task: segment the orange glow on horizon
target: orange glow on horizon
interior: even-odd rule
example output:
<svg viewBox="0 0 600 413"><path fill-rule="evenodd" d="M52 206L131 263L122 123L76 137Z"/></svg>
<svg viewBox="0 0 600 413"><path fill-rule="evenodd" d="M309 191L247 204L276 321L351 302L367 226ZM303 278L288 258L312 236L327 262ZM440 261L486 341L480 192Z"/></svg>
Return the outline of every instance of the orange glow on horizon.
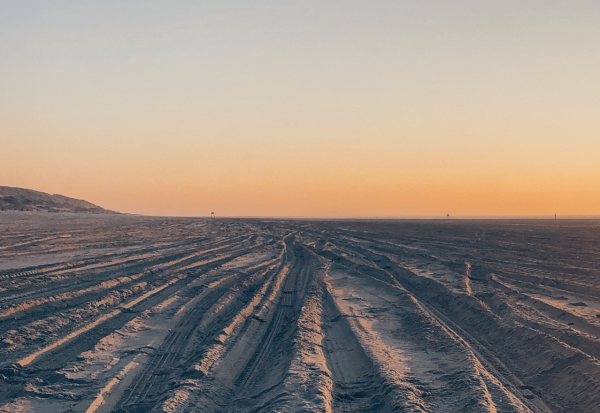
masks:
<svg viewBox="0 0 600 413"><path fill-rule="evenodd" d="M550 2L542 9L531 3L413 2L351 2L342 7L330 2L272 3L201 3L182 0L177 7L154 2L59 5L33 0L37 8L13 3L0 16L0 173L0 185L22 187L84 199L111 210L156 215L206 216L211 210L222 216L402 216L579 215L600 215L600 116L599 42L600 10L597 2Z"/></svg>

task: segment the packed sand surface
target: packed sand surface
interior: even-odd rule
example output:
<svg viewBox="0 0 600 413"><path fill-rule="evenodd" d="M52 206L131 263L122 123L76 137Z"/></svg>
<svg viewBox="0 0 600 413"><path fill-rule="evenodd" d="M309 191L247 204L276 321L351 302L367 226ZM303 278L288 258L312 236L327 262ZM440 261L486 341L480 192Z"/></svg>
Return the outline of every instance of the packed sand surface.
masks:
<svg viewBox="0 0 600 413"><path fill-rule="evenodd" d="M600 410L600 221L585 220L319 221L248 219L202 219L56 213L0 212L0 413L9 412L592 412Z"/></svg>

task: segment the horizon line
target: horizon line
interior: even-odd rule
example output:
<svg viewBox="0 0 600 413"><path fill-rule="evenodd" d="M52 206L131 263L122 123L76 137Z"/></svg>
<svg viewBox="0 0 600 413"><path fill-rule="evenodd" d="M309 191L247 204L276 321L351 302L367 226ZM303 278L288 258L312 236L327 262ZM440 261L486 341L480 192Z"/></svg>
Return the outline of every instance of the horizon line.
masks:
<svg viewBox="0 0 600 413"><path fill-rule="evenodd" d="M579 215L575 214L565 215L549 215L545 214L533 215L471 215L439 216L435 215L429 216L310 216L306 215L294 216L280 216L268 215L262 216L250 215L246 216L226 215L220 216L215 214L214 219L223 218L234 219L289 219L308 220L312 219L323 220L446 220L503 219L509 220L512 219L523 220L532 219L536 220L595 219L600 219L600 214L583 214ZM180 216L172 215L152 215L129 213L124 213L130 215L154 217L185 218L200 218L213 219L210 215L185 215Z"/></svg>

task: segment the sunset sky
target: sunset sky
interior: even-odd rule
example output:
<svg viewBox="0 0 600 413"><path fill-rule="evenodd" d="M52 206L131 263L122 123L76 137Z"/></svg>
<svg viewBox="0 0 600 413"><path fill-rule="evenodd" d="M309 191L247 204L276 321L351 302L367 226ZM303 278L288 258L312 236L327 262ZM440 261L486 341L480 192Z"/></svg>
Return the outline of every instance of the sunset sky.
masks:
<svg viewBox="0 0 600 413"><path fill-rule="evenodd" d="M0 7L0 185L22 187L79 198L117 211L158 215L271 216L387 216L600 214L600 1L513 0L279 1L89 1L5 0Z"/></svg>

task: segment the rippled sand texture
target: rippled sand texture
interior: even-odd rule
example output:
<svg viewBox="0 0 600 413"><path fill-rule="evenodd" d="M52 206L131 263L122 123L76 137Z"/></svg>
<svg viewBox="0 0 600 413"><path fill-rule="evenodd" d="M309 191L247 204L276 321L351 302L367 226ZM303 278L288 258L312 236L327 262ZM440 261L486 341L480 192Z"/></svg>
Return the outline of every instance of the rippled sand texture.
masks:
<svg viewBox="0 0 600 413"><path fill-rule="evenodd" d="M162 218L110 215L58 214L0 212L0 412L360 412L587 412L600 411L600 221L301 221L221 219Z"/></svg>

